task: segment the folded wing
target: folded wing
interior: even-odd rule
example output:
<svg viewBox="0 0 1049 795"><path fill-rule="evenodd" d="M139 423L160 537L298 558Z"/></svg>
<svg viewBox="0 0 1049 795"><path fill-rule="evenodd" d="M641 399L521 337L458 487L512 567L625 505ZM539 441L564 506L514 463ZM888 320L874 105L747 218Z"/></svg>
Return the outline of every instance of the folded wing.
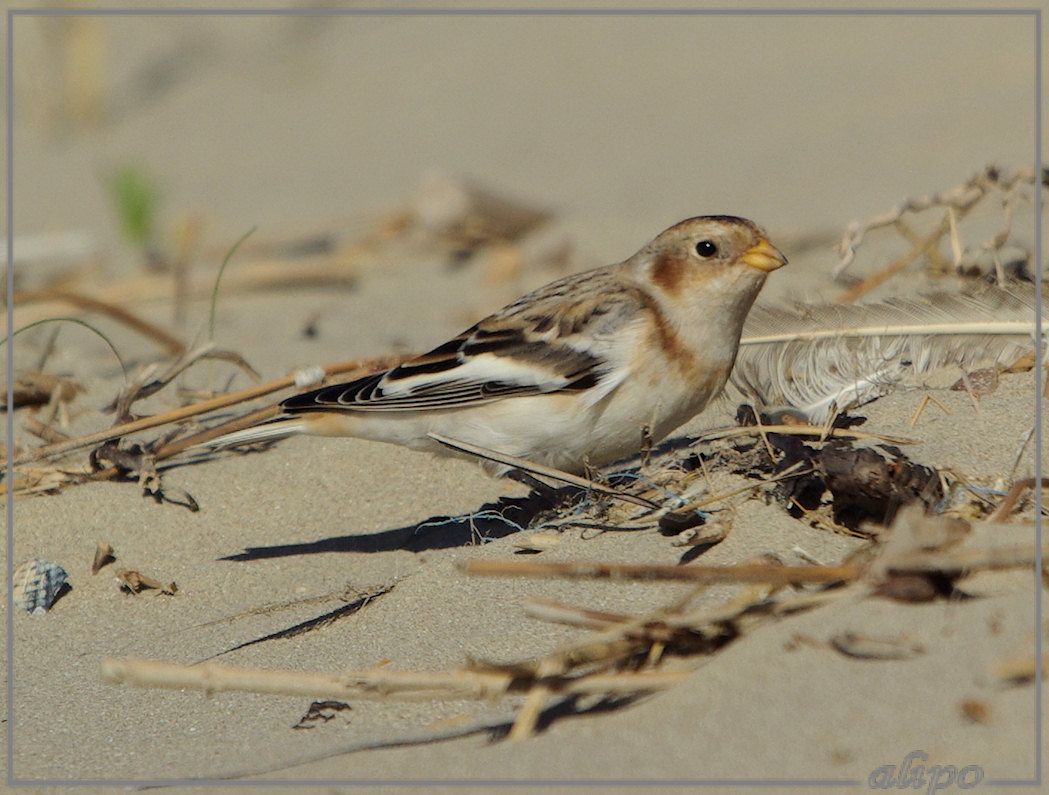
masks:
<svg viewBox="0 0 1049 795"><path fill-rule="evenodd" d="M558 291L562 283L556 282L490 316L439 347L393 369L294 396L280 403L285 412L320 411L410 411L457 408L516 397L565 392L591 392L587 397L597 401L617 386L627 374L627 362L617 355L616 342L626 327L637 320L644 299L639 292L621 288L612 295L588 293L573 301Z"/></svg>

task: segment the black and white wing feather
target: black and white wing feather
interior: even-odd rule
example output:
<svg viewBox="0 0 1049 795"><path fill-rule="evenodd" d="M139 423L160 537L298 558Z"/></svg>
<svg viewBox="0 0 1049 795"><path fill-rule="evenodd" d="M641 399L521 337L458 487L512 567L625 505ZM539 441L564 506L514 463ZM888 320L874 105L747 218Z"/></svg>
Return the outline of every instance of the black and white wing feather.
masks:
<svg viewBox="0 0 1049 795"><path fill-rule="evenodd" d="M586 398L596 401L616 387L627 374L626 362L617 354L616 337L637 319L644 300L637 290L592 291L590 282L608 277L608 269L598 269L585 282L577 278L552 283L497 312L442 345L395 368L349 382L324 387L285 399L280 405L286 413L317 411L410 411L459 408L509 398L563 392L589 393Z"/></svg>

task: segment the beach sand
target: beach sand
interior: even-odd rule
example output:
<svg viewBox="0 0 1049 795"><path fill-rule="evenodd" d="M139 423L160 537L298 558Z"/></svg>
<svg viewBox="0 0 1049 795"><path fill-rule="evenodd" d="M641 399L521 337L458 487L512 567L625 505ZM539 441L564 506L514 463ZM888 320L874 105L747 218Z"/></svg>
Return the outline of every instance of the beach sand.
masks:
<svg viewBox="0 0 1049 795"><path fill-rule="evenodd" d="M148 273L120 232L104 181L114 167L139 162L159 184L158 246L173 253L194 223L202 230L190 264L209 279L236 239L256 228L228 265L216 304L213 343L241 355L269 382L304 366L425 350L527 290L571 270L620 260L678 219L704 213L738 213L760 222L792 261L769 279L760 301L831 300L843 292L830 276L835 244L850 221L878 216L902 200L957 185L988 164L1030 168L1033 121L1032 19L1024 17L651 16L102 18L15 20L15 236L81 235L88 252L46 255L16 267L17 289L130 290L123 305L189 342L209 339L209 291L185 301L177 323L169 278ZM357 440L296 438L252 454L228 454L162 472L167 496L191 495L199 511L145 496L135 482L92 482L14 502L13 561L37 557L67 568L72 587L44 617L16 611L13 617L12 778L23 782L144 781L241 777L296 781L673 781L736 782L834 780L846 791L865 789L871 773L921 750L928 766L978 767L984 781L1030 779L1035 772L1035 689L996 682L989 666L1034 653L1036 584L1031 570L980 573L958 584L970 596L913 604L859 595L758 626L717 652L667 661L689 676L669 690L629 700L582 698L544 718L536 735L518 743L466 728L509 725L524 697L475 700L345 699L353 707L296 730L310 697L133 688L103 681L100 664L111 657L299 671L447 671L473 660L512 663L548 654L587 635L585 630L528 618L522 604L534 596L633 616L659 610L690 591L684 584L468 576L459 563L508 559L677 564L688 551L654 530L594 533L568 527L553 548L528 558L515 553L526 532L494 518L471 529L470 515L506 507L528 493L518 484L488 478L477 464ZM943 389L912 426L924 390L898 391L857 409L867 431L912 439L910 459L998 489L1035 472L1033 442L1015 459L1033 423L1036 373L1002 374L997 390L980 398ZM513 246L486 248L457 266L433 239L396 235L397 212L419 205L419 184L434 172L471 180L524 205L551 210L551 221ZM692 564L732 564L772 553L791 565L840 562L866 541L792 518L779 503L750 493L730 499L732 532ZM46 366L86 387L69 406L69 435L103 429L114 419L101 411L124 383L119 363L104 342L83 327L66 325ZM249 290L235 279L260 262L327 268L331 283ZM838 653L827 641L844 633L902 639L921 650L907 659L859 659ZM80 314L110 338L131 371L163 357L155 342L94 313ZM235 364L197 363L183 378L187 389L244 389L253 382ZM915 263L866 299L960 287ZM1032 542L1030 507L1001 526L975 522L971 544ZM871 234L850 273L867 275L906 251L889 233ZM124 593L114 577L124 567L178 586L177 595ZM38 360L51 332L42 326L15 339L16 374ZM362 599L358 611L294 636L250 643ZM733 425L734 404L713 406L676 435ZM76 314L69 306L26 305L15 312L15 327L41 316ZM173 409L182 399L172 385L133 409L142 413ZM117 560L92 576L89 564L97 541L112 544ZM739 589L711 585L694 604L720 605ZM288 240L327 244L314 258L287 255ZM441 742L361 750L361 746L446 735ZM1019 208L1015 234L1031 239L1030 209ZM36 445L19 410L15 443ZM973 223L994 226L1001 210L988 206ZM748 481L717 473L725 489Z"/></svg>

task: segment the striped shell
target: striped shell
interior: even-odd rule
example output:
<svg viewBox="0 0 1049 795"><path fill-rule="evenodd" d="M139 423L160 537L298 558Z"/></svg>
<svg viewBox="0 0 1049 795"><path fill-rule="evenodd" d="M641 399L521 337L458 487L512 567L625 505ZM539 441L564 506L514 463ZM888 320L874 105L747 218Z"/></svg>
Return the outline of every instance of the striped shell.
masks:
<svg viewBox="0 0 1049 795"><path fill-rule="evenodd" d="M41 615L47 612L68 580L68 573L59 565L34 558L24 562L17 567L13 576L13 594L14 604L36 615Z"/></svg>

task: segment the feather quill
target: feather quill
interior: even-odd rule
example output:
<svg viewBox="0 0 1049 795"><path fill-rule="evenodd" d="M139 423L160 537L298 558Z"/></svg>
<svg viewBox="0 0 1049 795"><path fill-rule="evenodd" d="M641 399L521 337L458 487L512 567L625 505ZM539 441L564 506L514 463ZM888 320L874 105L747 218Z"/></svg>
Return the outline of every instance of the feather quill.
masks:
<svg viewBox="0 0 1049 795"><path fill-rule="evenodd" d="M1016 285L1008 289L988 286L961 294L939 293L909 297L895 297L877 303L856 305L816 305L799 303L789 308L754 307L748 318L727 393L730 398L746 400L759 409L793 407L819 425L837 412L865 403L902 386L941 386L943 374L953 382L963 373L982 367L1006 368L1034 349L1036 291ZM1042 336L1048 327L1043 320Z"/></svg>

